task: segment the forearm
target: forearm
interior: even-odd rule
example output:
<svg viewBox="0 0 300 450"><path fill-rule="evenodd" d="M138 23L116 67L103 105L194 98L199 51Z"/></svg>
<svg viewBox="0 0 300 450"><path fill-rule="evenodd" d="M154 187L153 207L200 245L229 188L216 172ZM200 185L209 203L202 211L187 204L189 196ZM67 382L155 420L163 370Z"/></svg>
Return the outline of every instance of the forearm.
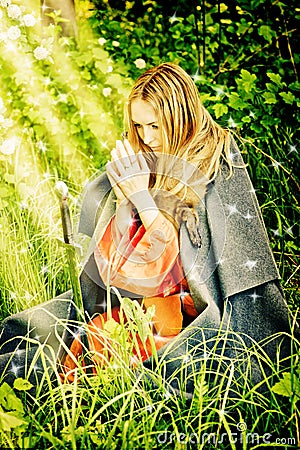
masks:
<svg viewBox="0 0 300 450"><path fill-rule="evenodd" d="M145 191L140 191L135 193L130 196L130 199L136 208L139 214L141 220L146 230L149 228L158 215L159 211L155 202L148 190L143 190Z"/></svg>
<svg viewBox="0 0 300 450"><path fill-rule="evenodd" d="M130 221L132 217L132 204L128 199L124 199L117 207L116 212L116 225L119 231L123 236L127 230L130 223Z"/></svg>

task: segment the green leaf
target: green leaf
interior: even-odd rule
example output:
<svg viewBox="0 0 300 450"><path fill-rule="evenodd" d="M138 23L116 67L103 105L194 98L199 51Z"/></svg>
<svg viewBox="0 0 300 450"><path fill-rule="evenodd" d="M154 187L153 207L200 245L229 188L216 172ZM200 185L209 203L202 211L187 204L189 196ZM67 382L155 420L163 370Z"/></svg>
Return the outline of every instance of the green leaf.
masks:
<svg viewBox="0 0 300 450"><path fill-rule="evenodd" d="M274 35L274 31L267 25L261 25L258 30L258 34L262 36L263 38L269 42L271 42Z"/></svg>
<svg viewBox="0 0 300 450"><path fill-rule="evenodd" d="M288 104L292 104L294 102L295 98L294 94L293 94L290 92L282 92L278 94L283 98L284 102Z"/></svg>
<svg viewBox="0 0 300 450"><path fill-rule="evenodd" d="M241 98L238 93L234 92L233 93L229 95L229 106L236 110L241 110L248 106Z"/></svg>
<svg viewBox="0 0 300 450"><path fill-rule="evenodd" d="M29 381L21 378L17 378L14 382L14 383L13 387L19 391L25 391L30 390L33 386Z"/></svg>
<svg viewBox="0 0 300 450"><path fill-rule="evenodd" d="M12 411L17 412L23 414L23 406L21 401L16 395L12 388L5 382L0 386L0 406L1 406L7 411Z"/></svg>
<svg viewBox="0 0 300 450"><path fill-rule="evenodd" d="M241 78L237 79L237 83L240 88L244 90L245 90L246 93L249 93L255 86L255 82L257 78L258 77L254 74L252 74L248 71L244 69L242 69L241 72Z"/></svg>
<svg viewBox="0 0 300 450"><path fill-rule="evenodd" d="M277 102L277 100L275 94L270 92L265 92L264 91L263 96L265 100L265 103L270 104L276 104Z"/></svg>
<svg viewBox="0 0 300 450"><path fill-rule="evenodd" d="M271 73L273 72L268 72L267 75L271 81L280 87L283 87L283 83L281 81L281 76L279 74Z"/></svg>
<svg viewBox="0 0 300 450"><path fill-rule="evenodd" d="M283 374L283 378L272 387L271 390L279 395L290 397L295 394L298 397L300 397L300 380L294 376L293 379L291 373L287 372Z"/></svg>
<svg viewBox="0 0 300 450"><path fill-rule="evenodd" d="M217 119L225 114L227 114L228 110L228 106L224 104L220 103L217 103L212 107L215 113L215 115Z"/></svg>
<svg viewBox="0 0 300 450"><path fill-rule="evenodd" d="M27 425L27 423L24 419L20 418L9 412L8 413L0 410L0 430L3 431L10 431L23 425Z"/></svg>

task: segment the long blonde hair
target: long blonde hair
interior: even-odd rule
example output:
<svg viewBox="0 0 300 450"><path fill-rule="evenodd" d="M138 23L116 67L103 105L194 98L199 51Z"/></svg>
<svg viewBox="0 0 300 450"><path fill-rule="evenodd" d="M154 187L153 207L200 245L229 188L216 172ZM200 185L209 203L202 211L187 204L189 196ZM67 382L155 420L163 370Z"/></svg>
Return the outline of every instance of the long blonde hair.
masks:
<svg viewBox="0 0 300 450"><path fill-rule="evenodd" d="M128 138L136 152L141 149L145 154L150 165L155 162L152 168L155 174L152 185L154 189L161 189L172 192L194 207L199 201L199 197L203 196L203 190L191 189L191 183L187 183L182 174L186 164L195 169L191 179L197 174L198 182L204 185L216 177L220 167L221 159L224 158L232 172L232 163L230 159L230 134L215 122L202 103L196 86L191 77L180 67L172 63L163 63L144 72L137 80L129 96L127 105L126 118L128 130ZM138 99L150 103L158 118L158 124L162 132L162 151L158 159L151 153L151 149L144 144L132 122L131 115L131 105L133 101ZM173 162L173 167L170 171L170 161ZM203 177L198 177L200 172ZM179 160L183 164L178 164Z"/></svg>

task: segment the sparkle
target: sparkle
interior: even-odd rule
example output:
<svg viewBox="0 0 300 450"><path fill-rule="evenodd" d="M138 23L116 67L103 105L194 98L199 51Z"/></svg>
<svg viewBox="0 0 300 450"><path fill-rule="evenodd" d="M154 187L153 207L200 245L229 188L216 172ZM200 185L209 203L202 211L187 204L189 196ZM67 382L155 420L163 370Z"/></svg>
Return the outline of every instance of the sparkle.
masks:
<svg viewBox="0 0 300 450"><path fill-rule="evenodd" d="M60 93L58 96L57 102L58 100L58 102L67 103L68 101L68 95L66 94Z"/></svg>
<svg viewBox="0 0 300 450"><path fill-rule="evenodd" d="M293 153L293 152L298 153L297 148L296 150L296 146L292 145L289 145L289 149L290 149L288 153L288 154Z"/></svg>
<svg viewBox="0 0 300 450"><path fill-rule="evenodd" d="M248 220L254 219L253 218L253 217L249 212L249 210L248 210L246 215L244 216L243 217Z"/></svg>
<svg viewBox="0 0 300 450"><path fill-rule="evenodd" d="M230 152L229 154L229 158L231 162L235 162L235 159L239 156L237 152Z"/></svg>
<svg viewBox="0 0 300 450"><path fill-rule="evenodd" d="M279 229L271 229L272 233L273 231L274 236L276 236L280 237L281 235Z"/></svg>
<svg viewBox="0 0 300 450"><path fill-rule="evenodd" d="M38 141L37 144L38 149L42 152L46 152L47 148L46 144L42 141Z"/></svg>
<svg viewBox="0 0 300 450"><path fill-rule="evenodd" d="M28 206L26 202L22 201L24 202L20 202L19 205L20 209L22 210L26 210Z"/></svg>
<svg viewBox="0 0 300 450"><path fill-rule="evenodd" d="M277 170L279 169L279 168L282 164L282 163L275 160L274 160L271 165L273 167Z"/></svg>
<svg viewBox="0 0 300 450"><path fill-rule="evenodd" d="M289 235L294 236L292 229L294 225L290 227L286 229L285 230L286 235L287 234L291 234Z"/></svg>
<svg viewBox="0 0 300 450"><path fill-rule="evenodd" d="M232 128L236 128L238 124L234 121L232 117L230 116L228 120L228 126Z"/></svg>
<svg viewBox="0 0 300 450"><path fill-rule="evenodd" d="M202 79L200 75L199 76L199 71L198 68L194 75L192 75L192 78L196 84L197 81L200 81Z"/></svg>
<svg viewBox="0 0 300 450"><path fill-rule="evenodd" d="M257 298L263 297L255 293L257 292L254 290L253 294L249 295L249 297L251 297L254 302L258 299Z"/></svg>
<svg viewBox="0 0 300 450"><path fill-rule="evenodd" d="M50 83L51 85L51 78L49 77L45 77L43 81L43 82L47 87Z"/></svg>
<svg viewBox="0 0 300 450"><path fill-rule="evenodd" d="M249 115L251 118L255 118L255 115L253 111L250 111Z"/></svg>
<svg viewBox="0 0 300 450"><path fill-rule="evenodd" d="M18 374L18 373L22 366L19 366L13 363L11 364L11 368L9 372L14 374L17 378Z"/></svg>
<svg viewBox="0 0 300 450"><path fill-rule="evenodd" d="M168 391L166 391L164 395L165 398L168 399L172 397L172 394Z"/></svg>
<svg viewBox="0 0 300 450"><path fill-rule="evenodd" d="M223 265L223 264L225 261L225 259L221 258L216 262L216 265Z"/></svg>
<svg viewBox="0 0 300 450"><path fill-rule="evenodd" d="M238 208L237 210L236 204L231 204L233 205L228 204L226 205L229 211L229 215L227 216L230 216L234 214L239 213Z"/></svg>
<svg viewBox="0 0 300 450"><path fill-rule="evenodd" d="M191 358L190 357L189 355L184 355L182 361L185 363L189 362Z"/></svg>
<svg viewBox="0 0 300 450"><path fill-rule="evenodd" d="M176 11L170 18L169 16L169 20L171 24L172 24L177 21L179 21L179 20L176 15Z"/></svg>
<svg viewBox="0 0 300 450"><path fill-rule="evenodd" d="M257 264L257 260L247 260L247 261L244 265L250 270L252 270Z"/></svg>
<svg viewBox="0 0 300 450"><path fill-rule="evenodd" d="M215 89L217 97L218 96L220 96L225 95L225 91L221 88L220 87Z"/></svg>
<svg viewBox="0 0 300 450"><path fill-rule="evenodd" d="M43 336L41 335L36 334L36 335L31 338L35 340L37 341L40 341L40 338Z"/></svg>
<svg viewBox="0 0 300 450"><path fill-rule="evenodd" d="M53 9L49 7L44 3L43 4L41 8L44 14L46 10L49 9Z"/></svg>
<svg viewBox="0 0 300 450"><path fill-rule="evenodd" d="M42 274L47 274L49 271L49 269L47 265L43 266L42 265L40 272Z"/></svg>
<svg viewBox="0 0 300 450"><path fill-rule="evenodd" d="M249 191L249 193L255 194L256 192L256 191L253 186Z"/></svg>

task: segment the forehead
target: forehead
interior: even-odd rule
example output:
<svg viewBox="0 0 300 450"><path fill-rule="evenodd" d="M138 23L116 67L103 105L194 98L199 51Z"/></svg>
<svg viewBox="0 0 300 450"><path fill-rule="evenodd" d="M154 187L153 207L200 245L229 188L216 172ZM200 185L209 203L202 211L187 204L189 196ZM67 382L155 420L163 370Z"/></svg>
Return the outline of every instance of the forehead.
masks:
<svg viewBox="0 0 300 450"><path fill-rule="evenodd" d="M146 101L137 99L138 100L134 100L131 104L131 112L132 120L137 123L142 124L146 124L156 122L158 121L157 115L154 109L150 103Z"/></svg>

